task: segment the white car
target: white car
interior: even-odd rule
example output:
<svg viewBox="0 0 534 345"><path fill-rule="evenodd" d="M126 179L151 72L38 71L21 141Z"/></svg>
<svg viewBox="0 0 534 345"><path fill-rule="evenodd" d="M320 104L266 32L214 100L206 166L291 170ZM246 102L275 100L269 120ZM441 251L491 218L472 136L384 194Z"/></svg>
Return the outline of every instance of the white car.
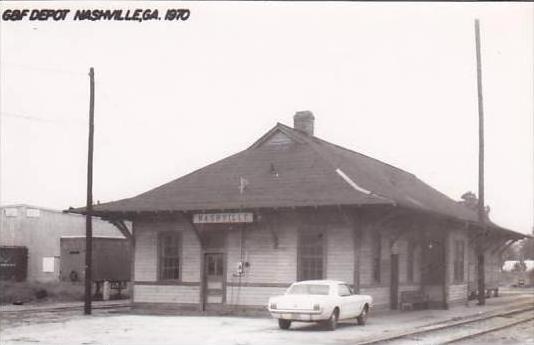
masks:
<svg viewBox="0 0 534 345"><path fill-rule="evenodd" d="M325 322L330 330L335 330L337 325L338 320L343 320L356 318L360 325L365 324L367 316L372 306L372 297L368 295L361 295L355 294L349 285L344 282L329 280L311 280L293 283L282 296L270 297L268 304L268 310L273 317L278 319L280 329L288 329L292 321L311 322Z"/></svg>

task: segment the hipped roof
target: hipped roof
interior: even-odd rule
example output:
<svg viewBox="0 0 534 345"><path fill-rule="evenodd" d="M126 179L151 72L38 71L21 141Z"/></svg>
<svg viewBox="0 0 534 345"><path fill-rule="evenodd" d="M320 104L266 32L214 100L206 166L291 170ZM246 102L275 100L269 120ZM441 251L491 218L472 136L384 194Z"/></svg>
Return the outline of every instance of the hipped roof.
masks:
<svg viewBox="0 0 534 345"><path fill-rule="evenodd" d="M476 212L457 202L423 182L414 175L398 168L367 156L344 148L278 123L249 148L135 197L93 206L94 214L108 217L114 214L136 212L228 210L338 205L388 205L399 206L446 216L465 221L477 222ZM275 137L282 138L285 144L273 144ZM83 213L85 208L70 211Z"/></svg>

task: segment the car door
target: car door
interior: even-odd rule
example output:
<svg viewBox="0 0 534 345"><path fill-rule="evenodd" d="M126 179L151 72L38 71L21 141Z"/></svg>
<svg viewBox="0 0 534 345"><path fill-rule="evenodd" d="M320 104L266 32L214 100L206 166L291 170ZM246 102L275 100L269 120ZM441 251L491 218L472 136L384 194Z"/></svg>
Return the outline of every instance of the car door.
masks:
<svg viewBox="0 0 534 345"><path fill-rule="evenodd" d="M351 297L353 301L355 308L354 306L355 313L356 313L354 317L355 317L360 315L367 300L363 295L356 294L353 289L349 287L349 288L351 291L352 296Z"/></svg>
<svg viewBox="0 0 534 345"><path fill-rule="evenodd" d="M353 294L351 288L346 284L338 284L338 297L340 300L340 319L346 319L355 317L359 314L358 303L356 298L357 296Z"/></svg>

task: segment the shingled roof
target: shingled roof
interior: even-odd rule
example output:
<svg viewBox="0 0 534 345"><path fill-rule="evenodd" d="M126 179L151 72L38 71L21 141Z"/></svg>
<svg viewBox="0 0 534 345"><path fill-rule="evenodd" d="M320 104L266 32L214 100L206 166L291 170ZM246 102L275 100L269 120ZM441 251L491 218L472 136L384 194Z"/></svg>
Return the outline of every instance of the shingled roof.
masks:
<svg viewBox="0 0 534 345"><path fill-rule="evenodd" d="M394 205L433 213L473 222L478 221L476 212L453 200L420 180L414 175L393 166L367 156L338 146L277 122L273 128L247 149L135 197L93 206L94 214L102 216L109 216L115 213L173 211L237 210L242 209L343 205ZM84 208L70 211L83 213Z"/></svg>

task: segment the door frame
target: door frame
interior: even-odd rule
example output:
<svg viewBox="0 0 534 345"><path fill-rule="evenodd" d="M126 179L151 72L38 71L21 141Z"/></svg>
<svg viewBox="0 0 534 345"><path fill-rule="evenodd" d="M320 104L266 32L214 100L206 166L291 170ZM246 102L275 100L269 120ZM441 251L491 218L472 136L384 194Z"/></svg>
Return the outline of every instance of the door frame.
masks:
<svg viewBox="0 0 534 345"><path fill-rule="evenodd" d="M202 294L202 302L204 309L208 306L219 305L226 304L226 292L227 284L226 280L227 272L227 256L225 250L204 250L202 254L202 265L203 263L202 272L203 279ZM222 256L222 265L223 265L221 282L222 284L222 299L220 303L209 303L207 299L208 297L208 285L207 268L208 260L206 259L208 255L213 255L217 254Z"/></svg>

